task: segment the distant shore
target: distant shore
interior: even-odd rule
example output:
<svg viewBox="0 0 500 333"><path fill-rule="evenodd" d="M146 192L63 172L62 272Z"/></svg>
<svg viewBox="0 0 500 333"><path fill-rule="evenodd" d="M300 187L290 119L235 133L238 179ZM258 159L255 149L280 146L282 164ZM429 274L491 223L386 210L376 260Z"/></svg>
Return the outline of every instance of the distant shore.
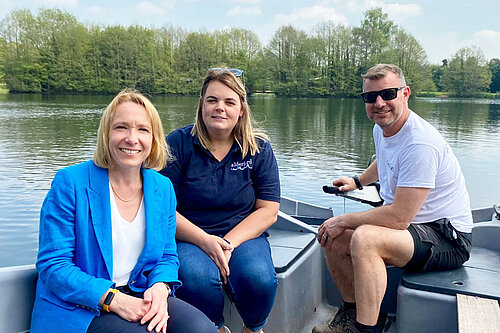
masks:
<svg viewBox="0 0 500 333"><path fill-rule="evenodd" d="M491 99L500 99L500 93L488 93L486 92L473 94L469 96L456 96L448 92L420 92L416 93L417 98L418 97L424 97L445 98L470 98Z"/></svg>
<svg viewBox="0 0 500 333"><path fill-rule="evenodd" d="M418 92L412 96L416 97L439 98L447 99L445 98L458 98L465 99L469 98L474 99L500 99L500 93L480 93L474 94L470 96L456 96L448 92ZM333 96L335 95L329 96L277 96L274 92L270 91L264 92L253 92L248 95L255 96L274 96L278 97L301 98L348 98L358 98L358 96ZM109 93L97 92L93 93L85 92L87 93L69 92L55 92L48 95L113 95L113 93ZM5 83L0 83L0 95L5 95L10 93L7 88ZM198 96L198 94L158 94L155 96L185 96L187 95ZM45 94L43 93L21 92L13 92L10 94Z"/></svg>

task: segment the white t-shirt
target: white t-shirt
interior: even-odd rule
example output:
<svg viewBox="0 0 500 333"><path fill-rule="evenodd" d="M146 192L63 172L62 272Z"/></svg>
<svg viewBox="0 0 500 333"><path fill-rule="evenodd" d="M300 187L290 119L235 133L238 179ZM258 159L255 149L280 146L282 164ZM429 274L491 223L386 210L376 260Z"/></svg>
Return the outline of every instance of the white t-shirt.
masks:
<svg viewBox="0 0 500 333"><path fill-rule="evenodd" d="M381 126L375 125L373 133L377 159L377 166L380 185L380 195L385 204L392 204L397 187L415 187L431 189L424 203L412 223L421 223L430 222L447 217L458 231L470 233L473 225L469 196L465 184L465 180L458 161L450 148L436 128L410 110L410 116L397 134L384 138Z"/></svg>
<svg viewBox="0 0 500 333"><path fill-rule="evenodd" d="M136 264L145 244L145 221L144 200L142 200L137 214L135 218L132 222L126 221L120 214L110 185L110 197L111 209L112 231L113 255L113 272L112 281L116 283L116 286L122 286L127 284L131 273Z"/></svg>

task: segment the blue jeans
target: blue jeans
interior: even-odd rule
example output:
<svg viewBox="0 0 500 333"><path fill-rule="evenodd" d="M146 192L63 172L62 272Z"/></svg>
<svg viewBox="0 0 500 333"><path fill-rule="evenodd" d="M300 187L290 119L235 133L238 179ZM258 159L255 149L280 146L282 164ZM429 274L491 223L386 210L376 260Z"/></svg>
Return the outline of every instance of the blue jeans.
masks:
<svg viewBox="0 0 500 333"><path fill-rule="evenodd" d="M219 269L206 253L194 244L177 241L180 265L179 278L184 284L176 290L175 295L198 308L220 328L224 324L223 311L224 303L223 288L234 303L246 327L255 332L259 330L266 324L268 316L272 308L276 294L278 284L271 256L270 246L265 235L244 242L234 250L229 263L230 273L227 285L223 286L220 277Z"/></svg>

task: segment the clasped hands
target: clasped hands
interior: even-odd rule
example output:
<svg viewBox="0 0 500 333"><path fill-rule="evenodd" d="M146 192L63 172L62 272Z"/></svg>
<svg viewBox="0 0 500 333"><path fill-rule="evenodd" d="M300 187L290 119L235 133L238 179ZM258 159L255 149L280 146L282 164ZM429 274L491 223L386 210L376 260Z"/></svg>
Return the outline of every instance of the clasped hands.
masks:
<svg viewBox="0 0 500 333"><path fill-rule="evenodd" d="M135 322L139 321L142 325L149 322L147 329L149 331L155 330L157 333L161 332L166 333L167 327L167 322L169 318L168 311L168 303L167 305L168 291L167 287L163 282L158 282L145 291L142 299L122 293L117 293L110 306L110 310L129 322Z"/></svg>
<svg viewBox="0 0 500 333"><path fill-rule="evenodd" d="M201 243L200 247L214 262L219 269L221 278L224 284L226 284L230 273L229 267L229 263L234 247L228 243L222 238L214 235L206 234Z"/></svg>

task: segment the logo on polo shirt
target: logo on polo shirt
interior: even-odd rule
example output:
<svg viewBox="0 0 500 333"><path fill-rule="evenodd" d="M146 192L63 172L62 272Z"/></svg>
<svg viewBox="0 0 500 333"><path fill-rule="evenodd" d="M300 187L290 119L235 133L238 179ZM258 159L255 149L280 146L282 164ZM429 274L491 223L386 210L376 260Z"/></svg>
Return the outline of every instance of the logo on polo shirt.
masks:
<svg viewBox="0 0 500 333"><path fill-rule="evenodd" d="M250 160L246 161L237 162L233 162L230 167L231 170L235 171L239 170L252 169L253 167L253 162L251 158Z"/></svg>

